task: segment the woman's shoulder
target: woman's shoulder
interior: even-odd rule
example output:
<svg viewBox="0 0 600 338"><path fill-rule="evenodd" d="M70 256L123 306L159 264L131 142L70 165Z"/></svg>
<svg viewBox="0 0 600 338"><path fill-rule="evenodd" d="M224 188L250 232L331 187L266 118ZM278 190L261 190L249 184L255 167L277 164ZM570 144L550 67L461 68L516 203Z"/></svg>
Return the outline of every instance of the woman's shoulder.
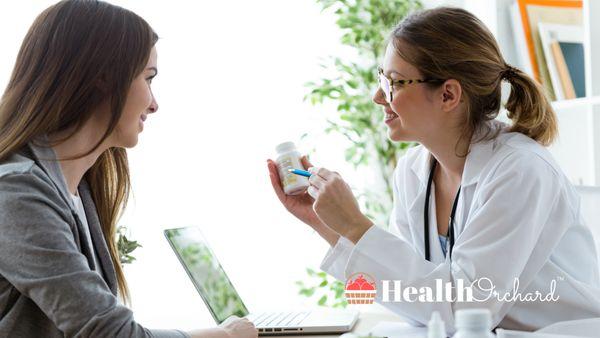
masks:
<svg viewBox="0 0 600 338"><path fill-rule="evenodd" d="M21 200L33 197L37 200L45 200L49 202L57 199L60 197L53 183L44 170L38 166L34 160L28 157L25 153L17 152L0 162L0 208L15 204L17 199Z"/></svg>
<svg viewBox="0 0 600 338"><path fill-rule="evenodd" d="M0 183L3 177L13 175L33 174L34 170L35 162L21 153L15 153L10 156L3 161L0 161Z"/></svg>

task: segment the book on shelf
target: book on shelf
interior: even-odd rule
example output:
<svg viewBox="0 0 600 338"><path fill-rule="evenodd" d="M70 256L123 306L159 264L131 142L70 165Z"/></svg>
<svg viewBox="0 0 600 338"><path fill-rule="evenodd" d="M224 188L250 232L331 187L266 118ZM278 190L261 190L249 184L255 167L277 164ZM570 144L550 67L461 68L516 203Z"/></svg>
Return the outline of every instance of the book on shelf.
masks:
<svg viewBox="0 0 600 338"><path fill-rule="evenodd" d="M586 90L585 85L584 53L584 47L582 42L577 43L573 42L559 42L560 48L564 56L574 88L577 98L585 97Z"/></svg>
<svg viewBox="0 0 600 338"><path fill-rule="evenodd" d="M569 71L558 41L555 40L550 43L550 46L553 59L554 58L560 84L560 88L562 91L564 99L572 99L576 98L576 95L572 80L570 76ZM558 98L559 101L562 98ZM555 89L555 93L557 92Z"/></svg>

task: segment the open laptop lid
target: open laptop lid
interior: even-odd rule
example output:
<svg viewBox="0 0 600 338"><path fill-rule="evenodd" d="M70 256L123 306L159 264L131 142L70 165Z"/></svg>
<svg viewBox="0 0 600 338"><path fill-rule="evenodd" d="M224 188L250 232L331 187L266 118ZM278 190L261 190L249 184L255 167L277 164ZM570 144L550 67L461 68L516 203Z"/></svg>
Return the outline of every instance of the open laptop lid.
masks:
<svg viewBox="0 0 600 338"><path fill-rule="evenodd" d="M169 229L165 230L164 234L200 295L207 306L216 322L220 324L228 317L234 315L241 317L247 316L249 312L239 296L237 292L198 228L194 227L184 227L186 228Z"/></svg>

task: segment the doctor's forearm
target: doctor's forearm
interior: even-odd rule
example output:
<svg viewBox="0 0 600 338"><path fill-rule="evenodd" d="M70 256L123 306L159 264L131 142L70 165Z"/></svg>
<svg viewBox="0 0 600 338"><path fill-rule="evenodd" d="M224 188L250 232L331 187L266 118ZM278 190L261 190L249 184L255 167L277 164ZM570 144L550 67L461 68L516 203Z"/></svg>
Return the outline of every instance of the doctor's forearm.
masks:
<svg viewBox="0 0 600 338"><path fill-rule="evenodd" d="M358 217L351 225L347 227L347 231L344 233L342 235L355 244L359 241L362 237L374 224L369 218L361 214L361 217Z"/></svg>
<svg viewBox="0 0 600 338"><path fill-rule="evenodd" d="M313 229L324 239L328 242L330 246L335 246L339 239L340 235L325 224L321 224L323 225L313 226Z"/></svg>

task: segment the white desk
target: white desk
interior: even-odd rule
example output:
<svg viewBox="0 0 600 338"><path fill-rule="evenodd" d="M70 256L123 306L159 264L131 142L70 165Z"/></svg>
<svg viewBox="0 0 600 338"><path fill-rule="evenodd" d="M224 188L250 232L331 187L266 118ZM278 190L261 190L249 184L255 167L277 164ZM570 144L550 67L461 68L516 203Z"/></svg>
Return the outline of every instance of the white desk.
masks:
<svg viewBox="0 0 600 338"><path fill-rule="evenodd" d="M390 321L403 322L402 318L389 311L378 304L373 304L371 305L361 305L357 308L360 312L358 320L352 331L353 333L365 335L377 324L382 321ZM312 334L310 335L278 336L265 336L268 337L289 338L302 336L314 338L324 338L339 337L341 334L316 335Z"/></svg>

